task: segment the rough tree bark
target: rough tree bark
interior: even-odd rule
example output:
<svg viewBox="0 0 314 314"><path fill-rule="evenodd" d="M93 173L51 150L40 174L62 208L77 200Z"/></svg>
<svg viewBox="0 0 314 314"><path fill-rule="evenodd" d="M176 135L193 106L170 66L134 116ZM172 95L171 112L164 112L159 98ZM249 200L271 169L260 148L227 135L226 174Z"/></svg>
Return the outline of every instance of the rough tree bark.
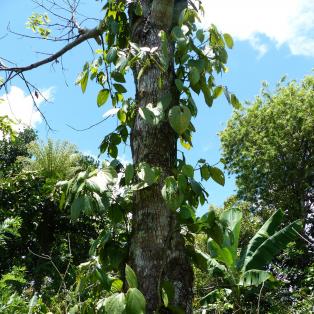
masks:
<svg viewBox="0 0 314 314"><path fill-rule="evenodd" d="M175 215L167 208L161 194L162 182L151 187L138 191L135 196L134 202L133 225L130 252L130 263L135 270L139 280L140 290L144 293L147 303L147 313L153 313L158 310L162 313L168 313L167 309L163 308L160 293L160 287L163 281L169 281L174 285L175 295L172 304L181 308L186 313L192 313L192 295L193 273L185 251L185 247ZM177 136L166 120L156 126L149 125L138 116L131 134L131 146L134 165L143 162L160 167L163 178L173 174L172 170L176 167L177 143ZM174 1L168 0L157 1L141 0L143 15L131 24L131 40L141 47L161 47L161 41L158 35L159 31L163 30L169 35L173 23ZM139 80L135 79L140 70L140 66L133 68L136 88L136 101L138 106L142 107L150 103L155 104L165 93L172 93L172 102L170 106L178 105L179 97L174 82L174 65L171 61L168 70L165 74L154 65L147 68ZM170 60L173 60L173 44L168 44ZM157 81L161 76L163 81L163 87L159 89ZM186 6L186 2L176 1L182 3Z"/></svg>

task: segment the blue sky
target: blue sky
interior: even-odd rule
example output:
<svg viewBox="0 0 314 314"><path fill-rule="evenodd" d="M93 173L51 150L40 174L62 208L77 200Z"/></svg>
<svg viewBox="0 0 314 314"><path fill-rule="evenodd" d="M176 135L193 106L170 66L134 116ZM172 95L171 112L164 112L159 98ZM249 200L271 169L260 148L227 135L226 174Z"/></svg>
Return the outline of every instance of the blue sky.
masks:
<svg viewBox="0 0 314 314"><path fill-rule="evenodd" d="M235 48L229 52L229 72L216 79L228 86L231 91L236 93L240 101L251 100L259 93L262 81L269 81L271 88L284 74L290 79L300 80L314 68L314 2L310 0L289 0L283 1L221 0L219 1L204 1L205 11L203 22L204 28L214 22L221 31L230 33L235 38ZM46 103L39 101L40 106L55 132L49 131L39 114L32 109L31 99L21 81L13 81L8 94L10 103L0 105L0 114L6 113L21 119L26 124L30 123L38 130L40 138L45 141L49 137L57 139L67 140L77 145L80 151L97 156L100 142L104 136L115 128L116 122L114 118L88 131L78 132L70 128L67 124L77 128L84 128L102 119L102 115L110 108L109 103L99 109L96 104L98 87L90 81L86 92L83 96L79 87L75 86L74 82L84 63L93 59L90 47L85 44L69 52L61 61L65 70L61 71L61 64L47 65L30 73L26 74L33 84L40 88L52 102ZM9 21L11 29L17 32L33 35L30 30L25 29L25 22L32 12L44 13L30 0L0 0L0 37L6 36L0 40L0 55L21 65L28 64L44 57L40 52L50 53L59 49L62 45L44 41L33 40L10 34L6 31ZM220 145L217 133L223 129L233 110L222 97L215 102L212 108L208 108L201 97L196 98L200 114L194 122L197 132L193 139L194 149L186 153L192 165L200 158L205 158L211 163L216 163L220 157ZM234 177L227 178L225 187L221 187L212 182L207 182L205 186L210 195L209 203L219 205L235 191ZM92 0L81 1L81 10L85 15L101 17L100 3ZM130 160L129 149L121 147L120 151L123 159ZM133 91L132 82L127 86ZM0 97L4 96L4 91L0 90Z"/></svg>

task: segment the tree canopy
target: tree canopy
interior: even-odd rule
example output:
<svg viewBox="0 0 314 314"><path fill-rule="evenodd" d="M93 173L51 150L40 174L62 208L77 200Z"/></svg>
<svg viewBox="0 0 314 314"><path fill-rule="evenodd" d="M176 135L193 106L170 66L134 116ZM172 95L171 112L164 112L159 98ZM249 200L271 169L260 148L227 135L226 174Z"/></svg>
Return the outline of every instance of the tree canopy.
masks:
<svg viewBox="0 0 314 314"><path fill-rule="evenodd" d="M271 208L287 210L291 216L303 218L313 203L314 165L314 80L313 76L308 76L300 83L293 81L286 85L279 83L274 93L269 92L265 85L261 94L252 103L248 103L242 110L237 110L229 121L225 130L221 133L221 137L223 157L226 163L226 167L230 173L235 174L239 197L252 203L255 209Z"/></svg>

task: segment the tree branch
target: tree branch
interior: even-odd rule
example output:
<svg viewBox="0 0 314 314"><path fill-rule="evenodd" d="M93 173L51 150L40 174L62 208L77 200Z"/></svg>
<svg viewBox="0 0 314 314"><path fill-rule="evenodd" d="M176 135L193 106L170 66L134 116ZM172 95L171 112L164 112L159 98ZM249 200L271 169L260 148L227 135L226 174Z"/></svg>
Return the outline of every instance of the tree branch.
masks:
<svg viewBox="0 0 314 314"><path fill-rule="evenodd" d="M50 63L56 60L60 57L67 52L85 41L90 40L88 39L96 38L102 34L104 30L102 27L96 27L94 28L89 30L85 30L83 34L82 34L73 41L68 44L65 46L60 50L49 57L42 60L26 66L22 67L7 67L2 64L0 64L0 72L10 72L21 73L32 70L45 64ZM8 81L7 79L6 82L0 85L0 89Z"/></svg>

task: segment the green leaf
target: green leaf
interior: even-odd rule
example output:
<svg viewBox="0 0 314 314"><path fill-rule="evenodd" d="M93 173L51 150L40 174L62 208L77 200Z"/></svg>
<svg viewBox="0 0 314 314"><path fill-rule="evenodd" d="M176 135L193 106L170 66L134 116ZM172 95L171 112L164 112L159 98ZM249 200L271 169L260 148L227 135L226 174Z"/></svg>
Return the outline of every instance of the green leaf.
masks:
<svg viewBox="0 0 314 314"><path fill-rule="evenodd" d="M205 101L208 106L211 107L213 103L213 98L211 94L211 90L207 84L201 84L202 91L204 96Z"/></svg>
<svg viewBox="0 0 314 314"><path fill-rule="evenodd" d="M164 110L168 108L171 103L172 99L172 95L169 93L167 93L161 97L160 102L162 106L163 111Z"/></svg>
<svg viewBox="0 0 314 314"><path fill-rule="evenodd" d="M140 1L138 1L137 0L136 5L134 12L137 16L142 16L143 12L142 10L142 6Z"/></svg>
<svg viewBox="0 0 314 314"><path fill-rule="evenodd" d="M191 187L195 194L199 195L197 196L201 196L203 195L202 191L202 187L201 187L200 183L199 183L193 179L190 179L190 181Z"/></svg>
<svg viewBox="0 0 314 314"><path fill-rule="evenodd" d="M195 219L195 212L191 206L186 205L182 205L180 208L179 216L180 220L185 221L190 221L192 219L193 223Z"/></svg>
<svg viewBox="0 0 314 314"><path fill-rule="evenodd" d="M125 269L125 274L126 280L128 284L129 288L136 288L138 287L138 283L136 275L132 268L130 266L126 264Z"/></svg>
<svg viewBox="0 0 314 314"><path fill-rule="evenodd" d="M120 72L116 71L112 72L111 73L111 77L117 82L124 83L126 82L125 79L124 75Z"/></svg>
<svg viewBox="0 0 314 314"><path fill-rule="evenodd" d="M192 67L189 73L189 79L190 81L192 86L196 85L199 82L200 78L200 73L198 69L199 68L193 67Z"/></svg>
<svg viewBox="0 0 314 314"><path fill-rule="evenodd" d="M129 185L131 182L133 178L134 174L134 168L132 164L128 164L125 169L125 181L126 185Z"/></svg>
<svg viewBox="0 0 314 314"><path fill-rule="evenodd" d="M180 142L183 147L188 150L190 150L192 146L191 140L191 136L189 140L190 141L188 141L182 137L180 137Z"/></svg>
<svg viewBox="0 0 314 314"><path fill-rule="evenodd" d="M223 86L218 86L216 87L215 88L213 93L213 97L215 98L218 98L223 92L224 89Z"/></svg>
<svg viewBox="0 0 314 314"><path fill-rule="evenodd" d="M235 260L233 259L233 255L229 248L225 247L220 247L217 243L217 242L211 239L209 239L208 244L208 248L210 253L212 257L219 261L223 263L228 267L235 267Z"/></svg>
<svg viewBox="0 0 314 314"><path fill-rule="evenodd" d="M221 217L222 221L226 222L229 230L228 231L228 232L227 240L225 235L224 239L224 245L229 247L229 248L233 255L233 260L237 260L238 246L239 239L240 233L240 229L242 218L242 212L236 209L229 209L231 210L224 211L221 215ZM232 239L230 239L230 232L232 232Z"/></svg>
<svg viewBox="0 0 314 314"><path fill-rule="evenodd" d="M113 85L118 92L121 93L125 93L127 92L126 88L122 85L117 83L114 83Z"/></svg>
<svg viewBox="0 0 314 314"><path fill-rule="evenodd" d="M205 296L201 298L200 303L201 305L205 305L215 303L218 301L215 301L223 298L226 300L228 300L228 298L232 292L232 290L231 289L223 288L218 288L220 289L215 289L210 292Z"/></svg>
<svg viewBox="0 0 314 314"><path fill-rule="evenodd" d="M124 216L122 210L117 206L113 206L115 205L111 206L110 206L108 210L108 216L112 223L116 225L116 224L120 223L124 220Z"/></svg>
<svg viewBox="0 0 314 314"><path fill-rule="evenodd" d="M168 281L164 281L161 286L161 293L163 302L166 308L170 304L174 297L175 293L174 288L172 283Z"/></svg>
<svg viewBox="0 0 314 314"><path fill-rule="evenodd" d="M108 152L109 156L110 156L115 159L116 157L117 159L118 153L118 149L116 145L109 145L108 150Z"/></svg>
<svg viewBox="0 0 314 314"><path fill-rule="evenodd" d="M281 223L284 216L284 212L281 210L277 210L263 225L254 236L250 241L247 247L245 256L247 258L251 257L256 250L264 241L275 233L277 228L279 227Z"/></svg>
<svg viewBox="0 0 314 314"><path fill-rule="evenodd" d="M116 62L116 69L121 72L124 71L129 61L125 54L121 54Z"/></svg>
<svg viewBox="0 0 314 314"><path fill-rule="evenodd" d="M216 167L211 167L209 168L210 174L211 176L214 181L223 186L224 186L225 182L225 177L223 171Z"/></svg>
<svg viewBox="0 0 314 314"><path fill-rule="evenodd" d="M183 165L182 169L182 173L186 176L192 178L194 177L194 170L193 166L185 164L186 165Z"/></svg>
<svg viewBox="0 0 314 314"><path fill-rule="evenodd" d="M89 255L91 256L95 255L99 246L103 246L109 241L111 237L111 233L106 230L103 230L100 234L97 239L93 241L90 247L89 251Z"/></svg>
<svg viewBox="0 0 314 314"><path fill-rule="evenodd" d="M260 269L264 267L281 251L287 246L287 244L295 240L299 236L297 232L300 232L302 225L301 221L298 220L293 222L284 228L279 231L275 232L272 236L269 237L254 251L252 255L248 256L245 259L244 264L242 269L245 271L253 269Z"/></svg>
<svg viewBox="0 0 314 314"><path fill-rule="evenodd" d="M271 274L269 272L262 270L258 270L255 269L244 272L239 279L239 285L242 286L246 287L251 286L258 286L264 282L272 278Z"/></svg>
<svg viewBox="0 0 314 314"><path fill-rule="evenodd" d="M181 192L185 192L187 188L187 182L188 184L186 176L182 174L178 174L178 179L177 177L178 182L178 186Z"/></svg>
<svg viewBox="0 0 314 314"><path fill-rule="evenodd" d="M101 269L100 268L96 268L95 272L99 281L100 281L105 290L110 291L111 285L114 279L111 277L105 272Z"/></svg>
<svg viewBox="0 0 314 314"><path fill-rule="evenodd" d="M117 114L117 116L119 120L121 123L125 123L127 118L127 116L125 112L126 111L124 111L121 109L120 109Z"/></svg>
<svg viewBox="0 0 314 314"><path fill-rule="evenodd" d="M153 112L146 108L147 107L141 107L143 108L139 108L138 112L145 122L151 125L155 124L154 123L153 120L154 122L154 116Z"/></svg>
<svg viewBox="0 0 314 314"><path fill-rule="evenodd" d="M37 305L38 301L38 296L36 292L33 297L31 299L29 303L29 309L28 314L32 314L33 312L33 308Z"/></svg>
<svg viewBox="0 0 314 314"><path fill-rule="evenodd" d="M85 93L88 81L88 77L89 77L88 71L84 71L83 73L84 73L80 81L81 89L83 93Z"/></svg>
<svg viewBox="0 0 314 314"><path fill-rule="evenodd" d="M184 196L179 190L177 182L174 177L166 177L165 182L161 192L164 199L168 208L173 211L180 207L184 199Z"/></svg>
<svg viewBox="0 0 314 314"><path fill-rule="evenodd" d="M151 167L146 163L145 162L141 162L138 166L138 171L137 176L138 174L139 179L145 182L149 185L151 185L157 181L158 175L157 171L155 171L155 169Z"/></svg>
<svg viewBox="0 0 314 314"><path fill-rule="evenodd" d="M122 291L123 287L123 281L119 279L117 279L113 281L111 285L111 292L115 293L118 292Z"/></svg>
<svg viewBox="0 0 314 314"><path fill-rule="evenodd" d="M126 314L145 314L146 308L146 301L144 295L136 288L131 288L127 290L126 299Z"/></svg>
<svg viewBox="0 0 314 314"><path fill-rule="evenodd" d="M234 45L234 43L233 39L230 34L226 33L224 33L223 36L227 46L230 49L232 49Z"/></svg>
<svg viewBox="0 0 314 314"><path fill-rule="evenodd" d="M190 110L186 107L183 107L175 106L170 109L168 118L171 126L180 136L187 129L190 123L191 118L191 114Z"/></svg>
<svg viewBox="0 0 314 314"><path fill-rule="evenodd" d="M71 214L71 218L73 221L77 220L80 215L82 208L83 210L84 202L84 198L80 196L81 197L76 198L73 202L70 209Z"/></svg>
<svg viewBox="0 0 314 314"><path fill-rule="evenodd" d="M106 103L108 99L110 93L108 89L103 89L99 91L97 98L97 103L98 107L100 107Z"/></svg>
<svg viewBox="0 0 314 314"><path fill-rule="evenodd" d="M103 166L101 172L103 176L108 183L113 182L114 182L114 180L118 177L117 173L113 167L111 166Z"/></svg>
<svg viewBox="0 0 314 314"><path fill-rule="evenodd" d="M106 61L109 63L115 62L115 61L117 57L117 48L115 47L111 47L108 52L106 56Z"/></svg>
<svg viewBox="0 0 314 314"><path fill-rule="evenodd" d="M150 103L145 107L139 108L139 113L144 120L148 123L152 125L157 125L160 123L164 116L164 108L162 103L160 102L159 101L155 107L152 103Z"/></svg>
<svg viewBox="0 0 314 314"><path fill-rule="evenodd" d="M97 305L97 309L99 310L103 308L105 313L108 314L123 314L125 310L126 305L126 301L125 296L123 293L117 293L119 294L114 294L111 296L105 299L103 303L102 304L98 303Z"/></svg>
<svg viewBox="0 0 314 314"><path fill-rule="evenodd" d="M241 110L241 104L238 99L234 94L231 94L230 97L230 101L232 105L234 108L239 110L240 108Z"/></svg>
<svg viewBox="0 0 314 314"><path fill-rule="evenodd" d="M183 33L181 28L179 26L175 26L172 30L171 34L176 41L181 40L179 39L184 39L185 37Z"/></svg>
<svg viewBox="0 0 314 314"><path fill-rule="evenodd" d="M207 181L210 177L211 176L210 173L209 166L207 165L202 165L202 167L200 169L201 177L205 180Z"/></svg>
<svg viewBox="0 0 314 314"><path fill-rule="evenodd" d="M180 91L181 92L182 91L184 86L183 81L179 79L175 79L175 84L179 92Z"/></svg>
<svg viewBox="0 0 314 314"><path fill-rule="evenodd" d="M203 42L205 38L204 31L202 29L198 29L200 30L197 30L196 35L197 39L202 43Z"/></svg>

